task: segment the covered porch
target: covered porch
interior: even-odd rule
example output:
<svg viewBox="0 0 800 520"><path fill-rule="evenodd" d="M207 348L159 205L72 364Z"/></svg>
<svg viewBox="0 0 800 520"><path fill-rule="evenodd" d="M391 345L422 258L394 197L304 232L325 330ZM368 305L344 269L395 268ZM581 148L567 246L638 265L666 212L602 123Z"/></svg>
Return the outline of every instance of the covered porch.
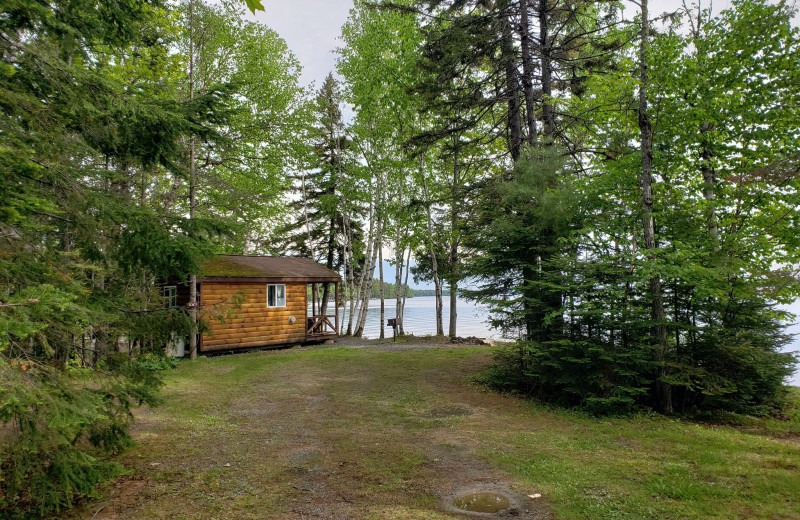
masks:
<svg viewBox="0 0 800 520"><path fill-rule="evenodd" d="M307 296L308 300L306 322L306 341L319 341L339 338L339 315L338 311L339 293L339 284L338 279L328 281L307 283Z"/></svg>

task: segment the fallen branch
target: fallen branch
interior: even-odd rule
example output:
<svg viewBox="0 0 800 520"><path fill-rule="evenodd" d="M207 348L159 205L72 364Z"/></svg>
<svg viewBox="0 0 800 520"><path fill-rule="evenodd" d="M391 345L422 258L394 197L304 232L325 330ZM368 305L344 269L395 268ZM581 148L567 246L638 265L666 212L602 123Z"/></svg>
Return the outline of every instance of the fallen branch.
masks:
<svg viewBox="0 0 800 520"><path fill-rule="evenodd" d="M24 306L41 303L38 299L30 299L26 302L18 303L4 303L0 301L0 308L10 307L23 306Z"/></svg>

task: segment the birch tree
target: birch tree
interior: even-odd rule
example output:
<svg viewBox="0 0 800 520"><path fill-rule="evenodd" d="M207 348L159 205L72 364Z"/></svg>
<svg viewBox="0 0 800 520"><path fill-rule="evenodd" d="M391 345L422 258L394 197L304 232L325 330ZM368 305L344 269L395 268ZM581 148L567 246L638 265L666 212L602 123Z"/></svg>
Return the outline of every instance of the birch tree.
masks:
<svg viewBox="0 0 800 520"><path fill-rule="evenodd" d="M374 243L368 249L376 259L367 254L365 265L367 282L362 288L362 315L365 316L372 276L370 270L379 262L379 280L381 292L381 338L385 333L385 299L382 292L383 285L382 262L384 248L392 240L397 288L401 285L400 275L406 262L405 253L410 247L410 224L406 201L415 188L409 181L408 171L415 165L404 149L404 144L418 124L419 116L416 103L406 90L410 80L416 73L416 63L420 38L416 17L406 13L376 10L365 2L357 2L343 30L343 38L347 46L339 50L340 57L338 69L345 79L347 95L355 110L353 130L355 142L363 163L372 178L373 238ZM397 290L395 310L402 326L402 313L406 291Z"/></svg>

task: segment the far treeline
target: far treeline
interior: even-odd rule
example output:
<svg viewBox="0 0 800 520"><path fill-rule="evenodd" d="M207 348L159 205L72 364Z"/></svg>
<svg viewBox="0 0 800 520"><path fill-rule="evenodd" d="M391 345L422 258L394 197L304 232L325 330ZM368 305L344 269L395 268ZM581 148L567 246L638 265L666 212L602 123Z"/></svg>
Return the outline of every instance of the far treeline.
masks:
<svg viewBox="0 0 800 520"><path fill-rule="evenodd" d="M158 403L159 368L168 367L163 345L186 336L194 358L197 333L218 316L196 304L196 280L201 262L218 252L307 256L343 274L343 335L362 335L370 296L393 300L399 318L406 302L409 273L434 287L437 333L445 334L442 313L445 290L454 310L458 294L489 306L492 324L519 341L501 351L485 380L498 387L601 414L656 410L668 414L779 414L797 358L785 352L787 314L778 307L796 300L800 286L800 31L791 24L797 12L786 1L734 0L726 11L688 4L672 13L651 12L647 1L541 0L357 0L343 29L336 69L319 87L301 85L299 62L274 30L245 18L241 2L65 0L18 0L5 6L0 24L0 517L49 516L92 492L95 484L124 472L108 458L131 444L128 428L134 406ZM157 282L170 278L189 281L190 305L168 309ZM384 279L384 259L395 265L394 283ZM456 313L450 313L447 333L457 335Z"/></svg>
<svg viewBox="0 0 800 520"><path fill-rule="evenodd" d="M401 297L405 298L424 297L429 297L436 296L436 291L433 289L414 289L409 287L405 287L405 294L403 295L401 290ZM397 286L388 282L383 282L383 297L391 299L397 298ZM370 299L381 299L381 284L380 280L374 279L370 295ZM449 296L449 290L445 289L441 291L443 296ZM343 294L342 297L346 299L349 298L349 294ZM333 295L330 295L330 300L333 301Z"/></svg>
<svg viewBox="0 0 800 520"><path fill-rule="evenodd" d="M436 291L433 289L414 289L409 287L405 287L405 293L404 297L408 298L421 297L429 297L436 296ZM383 297L391 299L397 297L397 286L391 283L383 282ZM379 299L381 296L380 280L374 280L372 290L370 296L373 299ZM449 290L446 289L442 291L442 296L449 296Z"/></svg>

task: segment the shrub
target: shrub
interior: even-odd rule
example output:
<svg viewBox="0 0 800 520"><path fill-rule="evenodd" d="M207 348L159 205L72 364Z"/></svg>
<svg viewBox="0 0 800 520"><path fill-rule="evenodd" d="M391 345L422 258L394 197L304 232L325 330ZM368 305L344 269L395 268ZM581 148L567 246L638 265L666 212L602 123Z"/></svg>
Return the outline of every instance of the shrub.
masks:
<svg viewBox="0 0 800 520"><path fill-rule="evenodd" d="M5 425L0 442L0 516L7 518L25 518L56 513L73 504L77 498L93 496L96 484L123 474L125 469L118 463L103 459L131 445L129 430L132 407L144 404L157 405L156 391L162 383L155 371L118 353L108 358L105 370L70 373L39 364L0 359L0 387L3 391L0 407L0 423Z"/></svg>

